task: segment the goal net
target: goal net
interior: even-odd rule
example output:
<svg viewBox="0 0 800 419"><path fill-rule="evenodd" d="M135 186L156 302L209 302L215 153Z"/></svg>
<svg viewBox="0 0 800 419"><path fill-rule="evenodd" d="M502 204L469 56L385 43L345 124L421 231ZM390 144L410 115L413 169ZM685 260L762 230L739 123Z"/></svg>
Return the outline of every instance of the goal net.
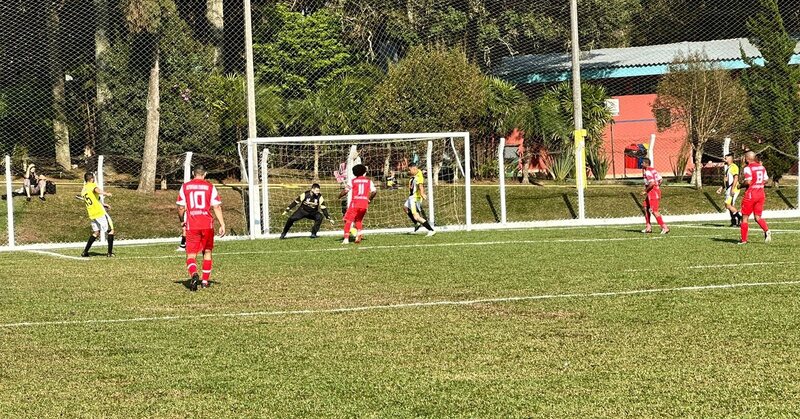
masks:
<svg viewBox="0 0 800 419"><path fill-rule="evenodd" d="M368 168L367 176L374 181L378 192L365 218L364 225L367 232L411 231L413 225L403 210L403 205L409 195L409 164L415 164L424 173L426 198L421 204L426 217L434 226L443 230L468 229L471 224L470 196L469 145L469 133L423 133L415 134L258 138L243 143L247 148L245 163L248 176L248 212L251 237L264 237L280 233L287 219L282 213L287 206L314 183L318 183L329 211L336 224L324 223L320 234L340 234L342 227L341 219L348 204L349 194L339 199L340 194L353 177L352 167L360 163ZM294 224L289 235L307 235L312 221L301 221Z"/></svg>

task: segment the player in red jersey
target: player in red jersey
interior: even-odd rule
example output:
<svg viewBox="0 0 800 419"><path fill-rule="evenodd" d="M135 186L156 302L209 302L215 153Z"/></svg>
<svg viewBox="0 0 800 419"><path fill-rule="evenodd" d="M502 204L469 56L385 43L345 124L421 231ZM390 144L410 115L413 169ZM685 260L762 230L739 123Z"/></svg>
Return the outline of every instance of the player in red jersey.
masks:
<svg viewBox="0 0 800 419"><path fill-rule="evenodd" d="M748 164L743 171L743 180L742 187L746 189L741 209L742 216L740 228L741 230L741 240L739 244L746 244L748 241L748 232L749 228L748 221L751 214L754 214L755 220L764 232L765 242L768 243L771 241L771 233L765 220L761 218L765 201L765 193L764 188L766 182L769 178L765 169L753 151L749 151L745 154L745 158Z"/></svg>
<svg viewBox="0 0 800 419"><path fill-rule="evenodd" d="M349 244L350 230L354 222L357 231L355 242L360 243L362 239L363 223L363 219L371 202L377 194L377 190L372 180L366 177L367 168L361 164L357 164L351 169L355 177L345 189L340 194L340 199L349 193L347 192L352 192L349 205L344 217L344 235L343 244Z"/></svg>
<svg viewBox="0 0 800 419"><path fill-rule="evenodd" d="M220 224L219 235L224 236L226 232L219 195L215 187L209 182L205 180L206 172L203 166L199 165L193 169L194 180L184 183L181 187L177 201L179 219L185 229L186 239L186 264L190 277L190 290L196 291L200 280L197 270L196 258L198 253L203 253L201 286L206 289L209 285L209 280L212 267L212 252L214 245L214 219L210 212L212 208Z"/></svg>
<svg viewBox="0 0 800 419"><path fill-rule="evenodd" d="M659 211L661 195L660 186L662 182L662 176L651 166L651 162L649 158L644 158L642 161L643 175L645 184L645 188L642 193L645 197L643 206L645 215L646 227L642 232L645 233L652 233L650 214L652 213L655 217L661 229L661 234L667 234L670 230L665 224Z"/></svg>

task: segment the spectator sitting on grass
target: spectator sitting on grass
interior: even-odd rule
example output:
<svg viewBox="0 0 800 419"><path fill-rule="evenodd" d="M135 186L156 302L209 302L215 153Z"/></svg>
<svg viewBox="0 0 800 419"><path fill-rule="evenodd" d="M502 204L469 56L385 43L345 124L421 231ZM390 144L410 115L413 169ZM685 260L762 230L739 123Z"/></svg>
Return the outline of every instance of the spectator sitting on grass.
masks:
<svg viewBox="0 0 800 419"><path fill-rule="evenodd" d="M38 175L34 164L30 164L27 168L23 184L24 191L27 201L31 201L31 196L38 194L41 201L45 201L46 200L44 196L46 191L46 178L42 175Z"/></svg>

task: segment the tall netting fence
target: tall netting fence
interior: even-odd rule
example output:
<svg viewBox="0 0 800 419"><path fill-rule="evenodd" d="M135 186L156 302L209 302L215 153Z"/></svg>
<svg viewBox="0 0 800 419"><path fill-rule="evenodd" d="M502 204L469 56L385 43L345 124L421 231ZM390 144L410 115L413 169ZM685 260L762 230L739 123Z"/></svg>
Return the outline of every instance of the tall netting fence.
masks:
<svg viewBox="0 0 800 419"><path fill-rule="evenodd" d="M371 0L290 1L251 1L256 137L274 137L467 131L471 134L472 210L475 223L500 224L504 213L507 221L573 220L578 215L575 166L570 55L570 2L566 0L375 1ZM248 234L248 187L239 143L248 139L245 0L10 0L0 3L0 154L12 157L13 189L19 190L31 163L58 188L43 201L12 195L19 244L83 240L88 228L75 194L101 154L105 160L105 187L116 195L109 201L121 238L163 238L177 235L172 199L182 179L186 152L211 169L210 177L222 190L234 233ZM798 93L800 6L795 0L692 2L684 0L582 0L578 2L584 124L588 132L586 215L603 219L638 214L642 157L652 154L654 166L666 177L663 212L672 215L720 212L716 190L722 180L722 146L728 137L738 163L744 150L756 150L779 187L770 186L769 208L788 209L796 200L797 147ZM693 102L690 92L713 92ZM501 194L506 200L506 213L500 211ZM507 188L500 192L501 172ZM137 223L146 216L152 223Z"/></svg>

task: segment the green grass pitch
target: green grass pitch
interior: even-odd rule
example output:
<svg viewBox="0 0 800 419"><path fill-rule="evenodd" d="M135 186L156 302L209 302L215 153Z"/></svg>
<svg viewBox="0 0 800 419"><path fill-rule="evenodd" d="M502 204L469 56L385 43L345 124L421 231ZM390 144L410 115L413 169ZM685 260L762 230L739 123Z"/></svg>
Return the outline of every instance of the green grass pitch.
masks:
<svg viewBox="0 0 800 419"><path fill-rule="evenodd" d="M709 223L674 226L668 236L640 234L641 226L450 233L429 238L402 234L369 236L361 245L342 246L335 238L218 242L211 288L192 293L184 287L184 261L173 245L118 247L117 258L72 259L80 249L59 250L48 253L0 253L0 416L9 417L584 417L788 417L800 415L800 257L800 221L773 221L774 242L766 245L756 223L751 223L751 244L737 247L738 230Z"/></svg>

